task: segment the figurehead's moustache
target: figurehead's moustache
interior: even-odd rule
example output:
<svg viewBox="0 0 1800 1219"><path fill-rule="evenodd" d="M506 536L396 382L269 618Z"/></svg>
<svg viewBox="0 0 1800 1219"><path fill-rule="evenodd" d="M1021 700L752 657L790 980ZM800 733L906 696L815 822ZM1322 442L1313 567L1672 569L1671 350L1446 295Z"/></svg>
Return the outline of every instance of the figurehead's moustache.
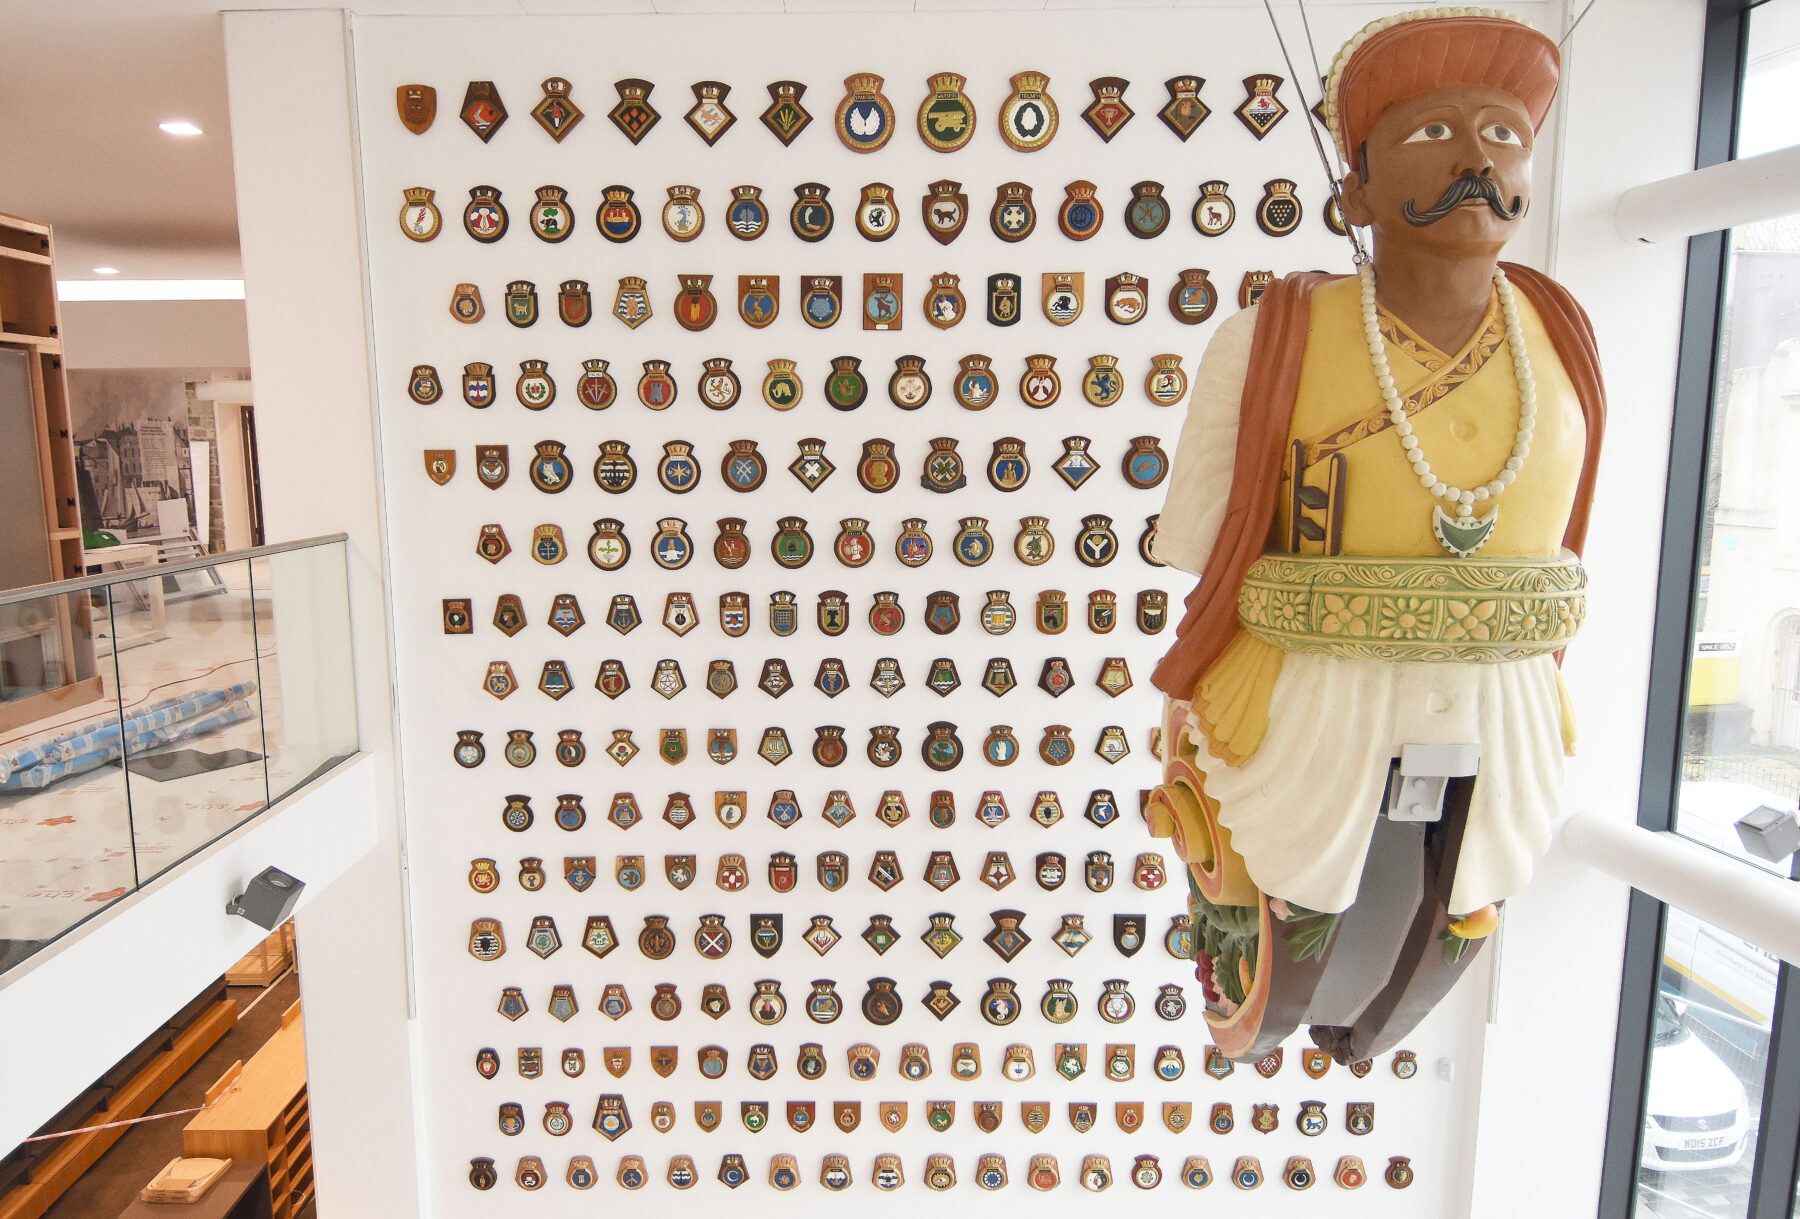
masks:
<svg viewBox="0 0 1800 1219"><path fill-rule="evenodd" d="M1404 204L1403 213L1410 225L1421 227L1435 223L1447 216L1463 203L1473 199L1482 200L1501 219L1509 221L1516 219L1523 212L1523 200L1516 195L1510 206L1505 203L1496 184L1492 178L1466 173L1452 182L1437 202L1427 209L1419 210L1410 199Z"/></svg>

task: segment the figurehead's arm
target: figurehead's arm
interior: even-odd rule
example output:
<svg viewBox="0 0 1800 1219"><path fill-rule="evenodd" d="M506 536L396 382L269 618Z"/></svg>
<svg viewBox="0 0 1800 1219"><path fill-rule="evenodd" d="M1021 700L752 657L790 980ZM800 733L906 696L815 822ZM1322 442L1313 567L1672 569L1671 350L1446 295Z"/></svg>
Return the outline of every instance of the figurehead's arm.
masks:
<svg viewBox="0 0 1800 1219"><path fill-rule="evenodd" d="M1185 421L1182 426L1153 547L1156 558L1171 566L1198 576L1216 543L1226 512L1237 449L1239 418L1259 306L1253 306L1224 319L1209 344L1192 381Z"/></svg>

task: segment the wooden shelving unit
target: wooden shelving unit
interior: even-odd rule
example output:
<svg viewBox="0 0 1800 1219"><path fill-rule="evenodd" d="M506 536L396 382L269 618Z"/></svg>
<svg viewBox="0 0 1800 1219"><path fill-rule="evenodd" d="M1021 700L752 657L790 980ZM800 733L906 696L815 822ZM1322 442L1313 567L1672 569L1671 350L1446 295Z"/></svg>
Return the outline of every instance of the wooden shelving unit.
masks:
<svg viewBox="0 0 1800 1219"><path fill-rule="evenodd" d="M84 557L68 393L63 361L60 310L55 287L53 241L50 226L0 213L0 351L24 352L29 367L29 404L9 404L9 411L30 411L29 430L36 444L46 564L39 566L34 553L22 549L21 564L0 586L13 587L68 578L84 573ZM60 598L55 613L29 623L0 622L0 648L20 650L2 657L41 666L42 690L0 702L0 732L102 697L102 685L96 669L90 607L84 597ZM10 419L8 439L26 431L26 420Z"/></svg>
<svg viewBox="0 0 1800 1219"><path fill-rule="evenodd" d="M293 1219L312 1199L314 1190L306 1086L304 1040L298 1000L283 1016L283 1027L247 1062L234 1064L206 1095L219 1100L183 1129L183 1155L208 1156L268 1165L274 1219Z"/></svg>

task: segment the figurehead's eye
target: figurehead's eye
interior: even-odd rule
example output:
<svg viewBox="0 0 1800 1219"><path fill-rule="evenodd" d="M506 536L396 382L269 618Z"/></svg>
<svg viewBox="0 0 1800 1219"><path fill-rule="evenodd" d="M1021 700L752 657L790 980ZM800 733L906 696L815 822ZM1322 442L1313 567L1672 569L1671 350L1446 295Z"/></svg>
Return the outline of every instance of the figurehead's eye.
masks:
<svg viewBox="0 0 1800 1219"><path fill-rule="evenodd" d="M1428 142L1439 142L1451 139L1454 133L1450 125L1440 121L1433 121L1425 124L1406 139L1403 143Z"/></svg>
<svg viewBox="0 0 1800 1219"><path fill-rule="evenodd" d="M1484 128L1481 133L1484 139L1491 142L1523 148L1526 142L1521 131L1509 123L1494 123Z"/></svg>

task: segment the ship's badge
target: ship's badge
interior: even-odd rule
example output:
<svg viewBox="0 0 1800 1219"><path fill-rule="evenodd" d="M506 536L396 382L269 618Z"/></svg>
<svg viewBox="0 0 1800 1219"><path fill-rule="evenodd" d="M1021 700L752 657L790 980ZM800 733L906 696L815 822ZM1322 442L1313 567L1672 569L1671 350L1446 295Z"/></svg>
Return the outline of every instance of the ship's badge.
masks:
<svg viewBox="0 0 1800 1219"><path fill-rule="evenodd" d="M485 309L478 286L470 283L460 283L454 287L450 308L451 315L458 321L465 324L473 324L480 321L485 315Z"/></svg>
<svg viewBox="0 0 1800 1219"><path fill-rule="evenodd" d="M757 239L765 230L769 219L767 207L761 200L759 187L752 185L740 185L732 188L733 196L727 212L728 229L734 237L747 241Z"/></svg>
<svg viewBox="0 0 1800 1219"><path fill-rule="evenodd" d="M441 230L442 220L440 211L432 201L435 192L429 188L415 187L404 190L404 201L399 213L400 226L405 236L416 242L428 242L434 239Z"/></svg>
<svg viewBox="0 0 1800 1219"><path fill-rule="evenodd" d="M1247 308L1259 302L1263 294L1274 282L1274 272L1265 270L1246 271L1240 283L1238 301L1241 308Z"/></svg>
<svg viewBox="0 0 1800 1219"><path fill-rule="evenodd" d="M1013 181L1001 185L997 190L995 202L990 212L990 228L997 237L1006 242L1018 242L1029 236L1035 227L1037 217L1031 187L1021 182Z"/></svg>
<svg viewBox="0 0 1800 1219"><path fill-rule="evenodd" d="M892 201L893 187L883 183L872 183L863 187L855 217L857 228L867 240L878 242L891 237L897 228L899 214Z"/></svg>
<svg viewBox="0 0 1800 1219"><path fill-rule="evenodd" d="M1174 319L1185 325L1195 325L1208 319L1216 309L1218 297L1205 269L1191 268L1180 271L1178 281L1171 290L1169 298L1169 310Z"/></svg>
<svg viewBox="0 0 1800 1219"><path fill-rule="evenodd" d="M542 82L544 96L531 111L532 116L558 144L585 116L570 96L572 84L562 77L551 77Z"/></svg>
<svg viewBox="0 0 1800 1219"><path fill-rule="evenodd" d="M652 82L636 78L625 78L614 83L620 100L609 113L609 117L623 134L636 146L657 123L661 116L649 103L648 98L654 87Z"/></svg>
<svg viewBox="0 0 1800 1219"><path fill-rule="evenodd" d="M731 411L731 407L738 404L738 396L743 393L743 384L731 369L731 360L720 355L700 363L700 402L705 402L707 411Z"/></svg>
<svg viewBox="0 0 1800 1219"><path fill-rule="evenodd" d="M807 88L805 84L792 80L772 82L767 87L771 100L769 106L760 116L763 123L785 146L789 146L812 120L812 116L804 107L801 100Z"/></svg>
<svg viewBox="0 0 1800 1219"><path fill-rule="evenodd" d="M679 389L669 373L670 364L666 361L652 359L643 362L643 372L637 384L637 395L641 403L651 410L665 410L675 402Z"/></svg>
<svg viewBox="0 0 1800 1219"><path fill-rule="evenodd" d="M1414 1179L1414 1173L1410 1166L1410 1159L1406 1157L1390 1157L1388 1167L1384 1173L1384 1178L1389 1186L1395 1189L1404 1189L1411 1185Z"/></svg>
<svg viewBox="0 0 1800 1219"><path fill-rule="evenodd" d="M626 276L619 280L612 311L613 315L633 330L654 315L649 298L646 281L642 277Z"/></svg>
<svg viewBox="0 0 1800 1219"><path fill-rule="evenodd" d="M545 242L556 243L564 240L573 232L573 216L566 201L567 189L558 186L547 185L536 189L536 201L529 212L529 219L533 232Z"/></svg>
<svg viewBox="0 0 1800 1219"><path fill-rule="evenodd" d="M1374 1124L1374 1104L1370 1102L1349 1102L1346 1106L1346 1128L1352 1135L1361 1136L1372 1132Z"/></svg>
<svg viewBox="0 0 1800 1219"><path fill-rule="evenodd" d="M989 324L997 326L1010 326L1016 324L1021 315L1020 300L1022 281L1019 275L1011 273L997 273L987 277L986 316Z"/></svg>
<svg viewBox="0 0 1800 1219"><path fill-rule="evenodd" d="M559 318L569 327L582 327L592 319L592 300L590 288L585 280L571 279L560 283L557 300Z"/></svg>
<svg viewBox="0 0 1800 1219"><path fill-rule="evenodd" d="M469 81L459 115L468 127L485 143L489 142L508 117L508 112L493 81Z"/></svg>
<svg viewBox="0 0 1800 1219"><path fill-rule="evenodd" d="M987 600L981 614L981 624L984 630L993 635L1005 634L1011 630L1016 621L1016 611L1010 603L1010 592L1006 590L991 590L986 594Z"/></svg>
<svg viewBox="0 0 1800 1219"><path fill-rule="evenodd" d="M1132 438L1129 449L1121 460L1121 470L1126 482L1134 488L1142 490L1153 488L1161 483L1169 472L1169 461L1156 436L1140 436ZM1185 375L1179 373L1179 367L1177 363L1173 370L1185 383ZM1166 356L1157 359L1175 361L1178 357Z"/></svg>
<svg viewBox="0 0 1800 1219"><path fill-rule="evenodd" d="M779 314L780 296L780 276L759 276L739 275L738 280L738 311L743 321L753 328L761 329L773 322Z"/></svg>
<svg viewBox="0 0 1800 1219"><path fill-rule="evenodd" d="M987 479L995 489L1004 492L1016 491L1028 481L1030 470L1029 463L1024 453L1025 441L1016 437L1003 437L994 441L990 459L987 465Z"/></svg>
<svg viewBox="0 0 1800 1219"><path fill-rule="evenodd" d="M497 524L490 523L481 526L477 543L477 553L484 559L492 563L498 563L511 552L511 547L502 527Z"/></svg>
<svg viewBox="0 0 1800 1219"><path fill-rule="evenodd" d="M548 493L557 493L566 489L572 478L572 468L564 453L564 445L556 441L541 441L536 446L536 455L530 464L530 480L539 490Z"/></svg>
<svg viewBox="0 0 1800 1219"><path fill-rule="evenodd" d="M1042 277L1042 307L1045 317L1057 326L1067 326L1081 315L1085 300L1085 272L1064 272L1060 273L1044 273Z"/></svg>
<svg viewBox="0 0 1800 1219"><path fill-rule="evenodd" d="M1361 1158L1353 1156L1344 1156L1339 1159L1333 1178L1338 1186L1345 1189L1357 1189L1367 1182L1367 1173Z"/></svg>
<svg viewBox="0 0 1800 1219"><path fill-rule="evenodd" d="M1015 557L1027 565L1036 566L1048 562L1055 550L1055 540L1049 529L1049 518L1040 516L1021 517L1019 532L1015 536L1014 547Z"/></svg>
<svg viewBox="0 0 1800 1219"><path fill-rule="evenodd" d="M919 107L917 125L921 137L928 147L940 152L953 152L965 146L973 136L976 124L976 112L972 102L963 91L966 79L954 73L938 73L928 78L929 91Z"/></svg>
<svg viewBox="0 0 1800 1219"><path fill-rule="evenodd" d="M500 200L501 190L490 185L478 185L470 189L470 200L463 211L463 224L470 237L483 244L490 244L505 236L509 223L508 211Z"/></svg>
<svg viewBox="0 0 1800 1219"><path fill-rule="evenodd" d="M605 571L619 570L628 560L630 555L629 542L622 533L624 523L614 518L604 518L594 522L594 532L587 545L588 556L595 566Z"/></svg>
<svg viewBox="0 0 1800 1219"><path fill-rule="evenodd" d="M802 302L802 313L807 323L816 329L828 328L838 320L842 310L842 276L808 276L805 281L807 286ZM794 394L789 406L798 401L798 381L794 385ZM778 410L788 408L771 402Z"/></svg>
<svg viewBox="0 0 1800 1219"><path fill-rule="evenodd" d="M1022 911L1007 909L991 912L992 928L984 938L984 942L1003 960L1009 963L1030 944L1032 938L1020 927L1026 916Z"/></svg>
<svg viewBox="0 0 1800 1219"><path fill-rule="evenodd" d="M784 638L792 635L798 629L798 616L795 604L795 594L783 591L770 594L769 606L769 622L772 633Z"/></svg>
<svg viewBox="0 0 1800 1219"><path fill-rule="evenodd" d="M998 121L1002 137L1010 147L1023 152L1033 152L1045 147L1055 136L1058 126L1058 112L1056 104L1047 91L1049 78L1045 73L1028 71L1013 75L1010 79L1012 91L1001 105Z"/></svg>
<svg viewBox="0 0 1800 1219"><path fill-rule="evenodd" d="M515 393L520 404L531 410L543 410L555 401L556 387L547 370L547 363L542 360L527 360L521 362L519 376L515 384Z"/></svg>
<svg viewBox="0 0 1800 1219"><path fill-rule="evenodd" d="M784 729L779 727L770 727L765 729L758 750L760 756L773 765L777 765L791 756L792 750Z"/></svg>
<svg viewBox="0 0 1800 1219"><path fill-rule="evenodd" d="M834 222L833 210L827 199L829 187L817 182L807 182L794 187L796 200L790 211L790 226L797 237L806 242L818 242L830 233Z"/></svg>
<svg viewBox="0 0 1800 1219"><path fill-rule="evenodd" d="M848 856L842 852L829 851L820 853L815 857L816 875L822 887L833 892L840 890L849 879Z"/></svg>
<svg viewBox="0 0 1800 1219"><path fill-rule="evenodd" d="M529 281L520 280L508 283L505 298L505 313L508 321L517 327L528 327L534 324L538 317L538 303L535 285Z"/></svg>
<svg viewBox="0 0 1800 1219"><path fill-rule="evenodd" d="M1111 406L1120 400L1124 394L1125 383L1117 368L1118 360L1116 356L1102 354L1090 357L1088 371L1083 375L1082 388L1084 398L1092 405L1103 408Z"/></svg>
<svg viewBox="0 0 1800 1219"><path fill-rule="evenodd" d="M454 450L425 450L423 455L426 472L434 483L441 486L446 484L453 478L456 468L456 454Z"/></svg>
<svg viewBox="0 0 1800 1219"><path fill-rule="evenodd" d="M717 317L717 302L709 287L712 276L703 274L678 276L681 286L676 298L675 309L676 320L686 331L695 332L707 329Z"/></svg>
<svg viewBox="0 0 1800 1219"><path fill-rule="evenodd" d="M415 135L423 134L434 123L436 111L436 92L433 86L419 84L407 84L396 87L396 103L400 119L405 127Z"/></svg>
<svg viewBox="0 0 1800 1219"><path fill-rule="evenodd" d="M927 231L941 244L948 244L960 234L968 218L968 198L961 190L961 183L949 180L940 180L930 184L921 202L923 220Z"/></svg>
<svg viewBox="0 0 1800 1219"><path fill-rule="evenodd" d="M1195 229L1204 236L1220 236L1231 227L1235 219L1235 206L1228 194L1228 184L1219 180L1212 180L1199 184L1200 196L1192 210L1192 222Z"/></svg>
<svg viewBox="0 0 1800 1219"><path fill-rule="evenodd" d="M667 199L661 213L661 221L667 235L678 242L688 242L698 237L704 227L705 218L703 209L699 202L699 188L686 184L667 187Z"/></svg>
<svg viewBox="0 0 1800 1219"><path fill-rule="evenodd" d="M1108 279L1106 285L1105 309L1109 320L1120 325L1130 325L1142 320L1148 310L1148 291L1144 278L1129 272L1124 272Z"/></svg>
<svg viewBox="0 0 1800 1219"><path fill-rule="evenodd" d="M1303 210L1295 195L1297 184L1291 180L1278 178L1265 183L1263 197L1256 210L1256 218L1259 229L1273 237L1283 237L1293 232L1301 223Z"/></svg>
<svg viewBox="0 0 1800 1219"><path fill-rule="evenodd" d="M1098 567L1109 564L1116 556L1118 549L1118 537L1111 527L1112 519L1104 514L1095 514L1082 518L1082 530L1077 541L1077 556L1085 566Z"/></svg>
<svg viewBox="0 0 1800 1219"><path fill-rule="evenodd" d="M1028 406L1039 409L1052 405L1060 395L1061 389L1060 377L1055 370L1055 357L1047 354L1026 356L1027 368L1020 381L1020 395Z"/></svg>
<svg viewBox="0 0 1800 1219"><path fill-rule="evenodd" d="M1176 76L1164 82L1170 99L1159 112L1160 120L1185 143L1210 113L1209 108L1197 96L1205 83L1204 78L1193 76Z"/></svg>
<svg viewBox="0 0 1800 1219"><path fill-rule="evenodd" d="M1247 97L1234 113L1258 141L1264 139L1287 112L1287 108L1275 95L1284 81L1281 77L1269 74L1246 77L1243 82Z"/></svg>
<svg viewBox="0 0 1800 1219"><path fill-rule="evenodd" d="M596 211L596 226L604 238L615 243L626 243L636 236L641 226L641 214L633 199L632 188L614 184L604 188L602 202Z"/></svg>
<svg viewBox="0 0 1800 1219"><path fill-rule="evenodd" d="M1118 77L1101 77L1090 82L1093 99L1082 115L1092 130L1105 142L1110 142L1134 115L1132 108L1123 101L1123 94L1129 86L1129 81Z"/></svg>
<svg viewBox="0 0 1800 1219"><path fill-rule="evenodd" d="M837 106L834 124L839 140L850 150L861 153L873 152L884 146L892 136L895 119L893 107L881 91L883 78L875 74L861 73L845 78L846 95Z"/></svg>
<svg viewBox="0 0 1800 1219"><path fill-rule="evenodd" d="M957 439L949 437L937 437L930 441L931 451L926 458L920 481L925 489L940 493L948 493L961 489L966 483L963 462L956 450Z"/></svg>
<svg viewBox="0 0 1800 1219"><path fill-rule="evenodd" d="M696 103L684 114L684 119L709 147L714 145L735 122L737 117L727 108L724 100L730 91L730 86L719 81L700 81L692 85Z"/></svg>
<svg viewBox="0 0 1800 1219"><path fill-rule="evenodd" d="M925 299L925 316L929 323L940 329L947 329L956 325L963 319L967 305L966 298L959 286L959 276L946 272L933 277L931 290Z"/></svg>
<svg viewBox="0 0 1800 1219"><path fill-rule="evenodd" d="M862 317L862 329L876 331L897 331L903 327L903 276L896 273L870 273L864 275Z"/></svg>
<svg viewBox="0 0 1800 1219"><path fill-rule="evenodd" d="M1099 188L1091 181L1077 180L1065 186L1065 198L1058 211L1058 226L1065 237L1075 241L1084 241L1095 235L1101 228L1104 218L1104 210L1095 196Z"/></svg>

